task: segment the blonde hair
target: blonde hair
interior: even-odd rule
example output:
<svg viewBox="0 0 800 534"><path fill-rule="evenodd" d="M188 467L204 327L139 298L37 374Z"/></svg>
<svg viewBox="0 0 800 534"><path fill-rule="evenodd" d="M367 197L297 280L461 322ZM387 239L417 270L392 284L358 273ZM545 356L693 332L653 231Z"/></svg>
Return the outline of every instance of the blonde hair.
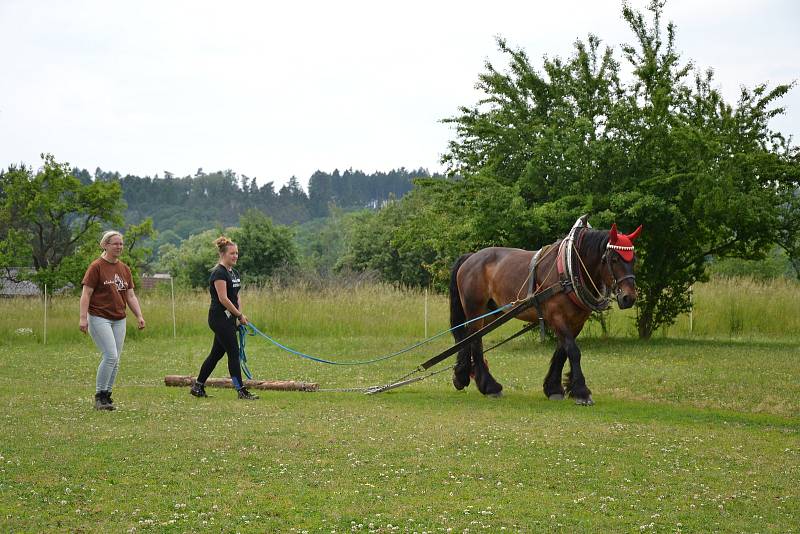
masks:
<svg viewBox="0 0 800 534"><path fill-rule="evenodd" d="M108 244L108 243L112 237L117 236L124 238L120 232L114 230L110 230L105 232L101 238L99 243L101 248Z"/></svg>
<svg viewBox="0 0 800 534"><path fill-rule="evenodd" d="M224 254L230 246L234 246L236 245L232 240L225 236L221 236L215 240L214 244L217 248L220 255Z"/></svg>

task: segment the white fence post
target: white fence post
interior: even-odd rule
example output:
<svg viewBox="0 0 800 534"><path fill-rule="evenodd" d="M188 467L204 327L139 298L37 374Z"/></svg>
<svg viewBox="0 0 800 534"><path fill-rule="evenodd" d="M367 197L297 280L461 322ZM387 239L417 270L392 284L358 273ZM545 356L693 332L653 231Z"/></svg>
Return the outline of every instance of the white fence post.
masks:
<svg viewBox="0 0 800 534"><path fill-rule="evenodd" d="M424 339L428 339L428 290L426 287L425 291L424 306Z"/></svg>
<svg viewBox="0 0 800 534"><path fill-rule="evenodd" d="M176 327L175 304L174 289L173 278L171 274L170 275L171 293L172 309L173 331L173 338L176 339Z"/></svg>
<svg viewBox="0 0 800 534"><path fill-rule="evenodd" d="M44 287L44 315L43 344L46 344L47 336L47 285L45 282Z"/></svg>

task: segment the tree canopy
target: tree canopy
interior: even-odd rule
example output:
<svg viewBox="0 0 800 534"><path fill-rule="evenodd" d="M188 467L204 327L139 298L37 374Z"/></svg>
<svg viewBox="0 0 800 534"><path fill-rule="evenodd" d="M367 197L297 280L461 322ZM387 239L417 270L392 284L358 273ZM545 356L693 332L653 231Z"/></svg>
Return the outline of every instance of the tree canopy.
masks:
<svg viewBox="0 0 800 534"><path fill-rule="evenodd" d="M18 276L29 277L42 288L46 283L49 290L69 284L79 285L87 264L79 260L88 250L97 251L97 240L103 224L119 228L122 224L122 211L124 207L121 197L121 189L118 183L83 183L71 173L68 163L57 163L52 155L42 155L43 167L37 172L23 166L12 166L5 172L0 171L0 263L9 277L13 268L22 268Z"/></svg>
<svg viewBox="0 0 800 534"><path fill-rule="evenodd" d="M398 257L379 268L394 280L417 283L442 281L448 266L459 254L492 244L535 249L564 236L576 217L588 212L593 226L608 228L612 222L629 231L642 223L645 231L637 242L639 299L636 319L640 336L649 338L660 325L668 325L690 306L688 287L704 277L707 257L761 258L775 242L790 250L797 242L798 147L769 127L769 120L784 110L776 104L793 85L743 87L736 105L726 102L714 85L713 70L702 71L682 60L676 46L676 27L662 22L663 2L653 1L645 14L625 6L621 13L633 33L633 43L622 47L622 56L632 75L623 81L623 69L614 52L593 35L577 42L569 59L545 58L539 71L524 53L498 38L499 49L507 59L506 70L487 63L477 85L484 95L475 106L462 106L457 115L444 121L456 130L443 159L451 175L464 177L443 183L420 180L418 189L383 213L372 216L375 223L355 234L349 256L353 265L375 265L375 242L393 245ZM415 265L412 277L401 266Z"/></svg>
<svg viewBox="0 0 800 534"><path fill-rule="evenodd" d="M251 209L258 209L278 224L300 224L330 215L332 209L353 210L379 206L392 196L399 197L411 190L413 178L432 176L423 168L412 170L401 168L385 172L366 173L351 169L329 173L317 170L309 179L307 193L302 187L298 178L293 177L277 190L273 181L258 185L255 179L229 170L207 173L199 168L195 175L178 178L168 172L162 177L121 176L116 172L95 171L94 181L120 184L126 205L125 219L136 224L149 216L154 222L154 228L160 232L159 245L169 242L176 244L182 239L215 226L225 227L237 224L240 215ZM82 182L91 183L92 179L88 171L75 169L74 173Z"/></svg>
<svg viewBox="0 0 800 534"><path fill-rule="evenodd" d="M221 235L227 235L238 245L240 253L238 265L248 284L256 284L263 283L279 269L291 270L297 266L297 250L292 238L292 231L287 227L273 224L271 220L258 210L250 210L241 216L238 227L218 228L210 229L193 235L181 242L179 246L168 244L162 245L160 252L159 268L172 274L180 285L199 288L207 287L210 271L218 261L218 253L213 244L214 240Z"/></svg>

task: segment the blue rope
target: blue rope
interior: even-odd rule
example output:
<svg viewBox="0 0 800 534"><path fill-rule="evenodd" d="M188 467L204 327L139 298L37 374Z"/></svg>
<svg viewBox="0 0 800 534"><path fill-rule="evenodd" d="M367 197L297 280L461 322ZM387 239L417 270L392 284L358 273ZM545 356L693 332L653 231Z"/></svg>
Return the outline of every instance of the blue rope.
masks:
<svg viewBox="0 0 800 534"><path fill-rule="evenodd" d="M247 331L245 325L239 325L238 330L239 346L239 350L240 354L239 357L242 370L248 379L252 379L252 374L249 369L247 365L247 360L245 352L246 339Z"/></svg>
<svg viewBox="0 0 800 534"><path fill-rule="evenodd" d="M309 355L295 350L284 345L258 329L251 322L244 326L240 326L239 337L240 335L240 359L247 375L250 378L249 370L246 370L246 358L244 354L244 341L245 337L244 332L248 335L253 336L258 335L266 339L278 347L297 356L317 362L334 365L345 365L349 366L371 364L392 358L401 355L451 332L456 329L471 323L500 312L512 306L512 304L508 304L497 309L441 332L427 339L399 351L369 360L341 362L330 360ZM252 331L246 332L247 327Z"/></svg>

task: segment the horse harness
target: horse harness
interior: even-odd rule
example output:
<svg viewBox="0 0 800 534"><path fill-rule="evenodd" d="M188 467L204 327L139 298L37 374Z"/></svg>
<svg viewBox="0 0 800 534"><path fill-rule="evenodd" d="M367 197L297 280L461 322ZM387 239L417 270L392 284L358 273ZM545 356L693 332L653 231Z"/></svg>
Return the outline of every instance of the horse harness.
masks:
<svg viewBox="0 0 800 534"><path fill-rule="evenodd" d="M528 277L528 291L526 299L532 299L539 319L540 333L543 341L545 337L545 325L541 304L559 292L564 292L576 306L587 311L601 312L607 309L609 305L611 291L616 294L621 291L620 283L628 279L635 280L635 275L630 274L618 279L612 269L610 260L608 256L610 251L619 247L608 245L601 259L608 269L613 282L612 288L601 293L594 283L587 271L587 275L595 291L591 291L584 282L583 270L579 266L576 273L575 256L582 267L583 263L578 252L586 230L591 228L582 216L573 226L566 238L556 244L546 246L536 251L530 262L530 273ZM556 261L559 281L539 292L539 285L536 279L536 269L542 257L547 254L551 246L558 246Z"/></svg>
<svg viewBox="0 0 800 534"><path fill-rule="evenodd" d="M530 273L528 279L528 295L507 305L512 307L490 323L482 327L447 349L420 365L414 372L426 370L471 343L481 338L533 306L537 312L542 340L545 336L545 327L541 304L559 292L565 292L576 305L588 311L602 311L608 308L610 291L606 291L599 299L590 294L583 284L583 277L580 271L576 275L574 271L571 250L575 250L578 261L583 264L577 252L585 230L591 228L586 221L585 216L578 219L566 238L559 243L557 261L559 276L559 282L541 291L538 290L535 274L538 263L543 254L547 254L553 245L548 245L535 252L530 264ZM635 279L634 275L628 275L617 280L611 268L608 257L609 249L628 250L617 246L608 245L602 259L607 265L614 281L613 290L619 292L619 283L628 279ZM534 323L531 323L502 343L508 341L529 330ZM580 230L578 248L574 244L575 236Z"/></svg>

